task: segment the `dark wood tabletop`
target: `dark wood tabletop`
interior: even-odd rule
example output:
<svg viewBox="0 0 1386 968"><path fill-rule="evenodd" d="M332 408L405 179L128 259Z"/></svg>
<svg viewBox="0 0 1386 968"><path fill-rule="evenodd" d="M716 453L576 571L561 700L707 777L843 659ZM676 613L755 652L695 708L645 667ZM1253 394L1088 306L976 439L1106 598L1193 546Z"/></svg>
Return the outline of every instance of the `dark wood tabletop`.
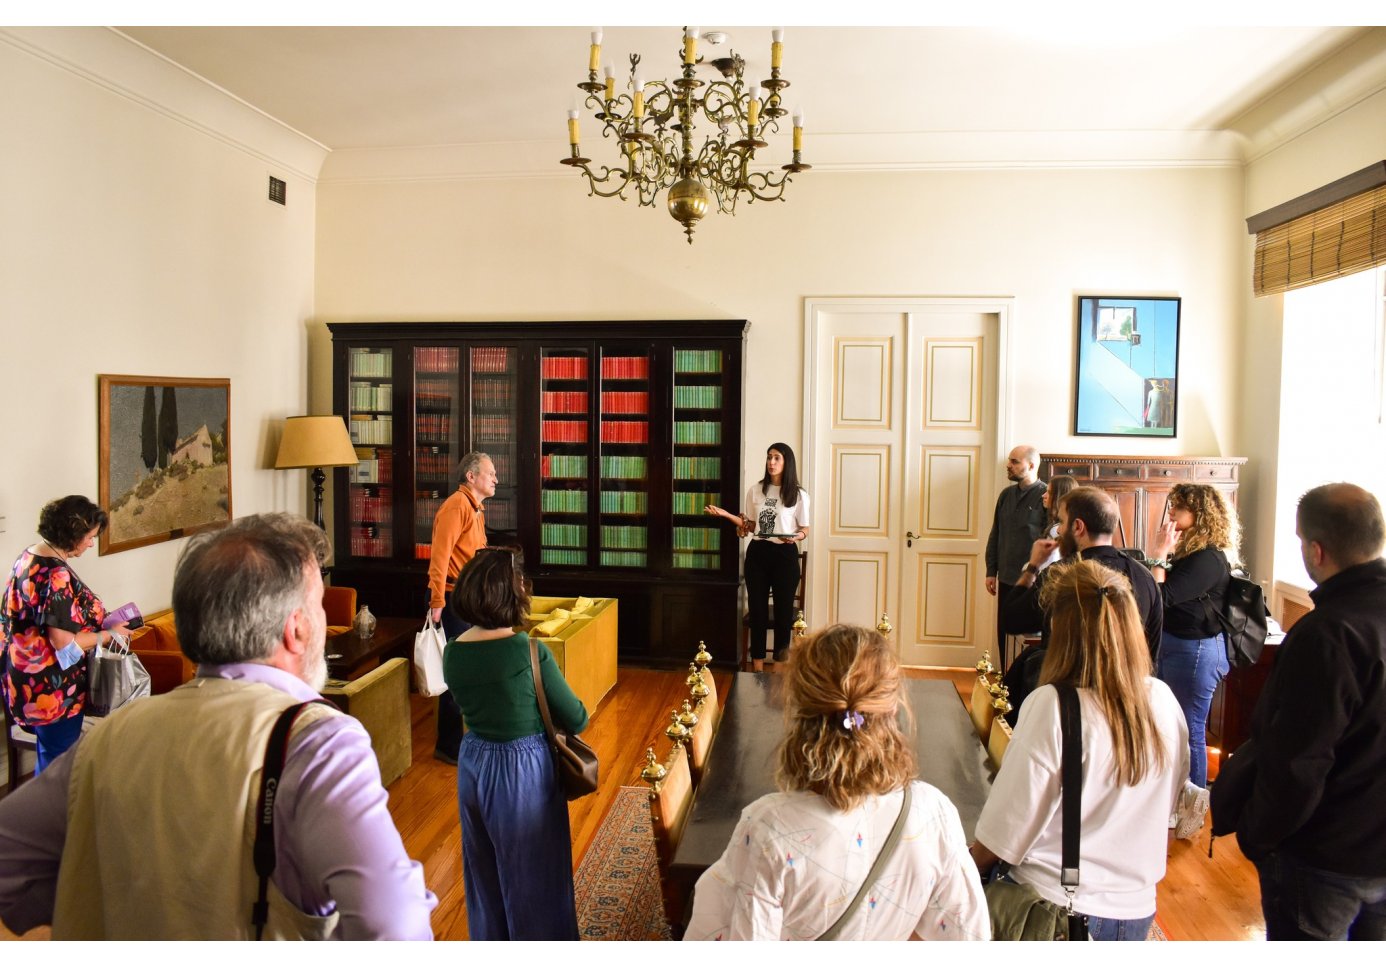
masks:
<svg viewBox="0 0 1386 968"><path fill-rule="evenodd" d="M413 618L379 617L374 634L368 639L361 638L353 629L327 638L325 648L330 676L334 679L350 681L359 677L377 666L386 658L397 656L411 658L415 634L423 628L423 617Z"/></svg>
<svg viewBox="0 0 1386 968"><path fill-rule="evenodd" d="M707 765L669 875L673 882L691 889L693 882L724 853L743 808L762 796L775 791L776 750L783 733L783 677L761 673L737 673L728 694L725 713L710 751ZM992 774L987 755L952 681L907 679L907 693L916 721L916 745L920 778L941 790L957 807L969 843L990 788Z"/></svg>

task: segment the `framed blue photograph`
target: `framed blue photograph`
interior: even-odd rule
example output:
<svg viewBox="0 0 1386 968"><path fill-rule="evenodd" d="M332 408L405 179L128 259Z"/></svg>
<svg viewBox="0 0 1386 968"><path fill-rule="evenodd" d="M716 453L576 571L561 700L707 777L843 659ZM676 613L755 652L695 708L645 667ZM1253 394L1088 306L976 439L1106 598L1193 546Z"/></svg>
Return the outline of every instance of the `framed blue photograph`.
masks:
<svg viewBox="0 0 1386 968"><path fill-rule="evenodd" d="M1178 355L1181 299L1109 296L1083 296L1078 299L1077 338L1077 362L1075 386L1075 434L1082 436L1118 436L1175 437L1177 432Z"/></svg>

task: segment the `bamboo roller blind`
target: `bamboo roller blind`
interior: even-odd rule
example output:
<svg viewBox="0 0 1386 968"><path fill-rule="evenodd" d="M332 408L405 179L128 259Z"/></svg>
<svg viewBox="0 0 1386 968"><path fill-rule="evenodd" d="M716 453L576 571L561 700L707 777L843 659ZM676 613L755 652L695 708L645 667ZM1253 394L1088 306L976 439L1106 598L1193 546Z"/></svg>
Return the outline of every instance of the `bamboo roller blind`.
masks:
<svg viewBox="0 0 1386 968"><path fill-rule="evenodd" d="M1303 287L1386 263L1386 185L1357 194L1318 210L1256 233L1253 279L1254 295L1259 296Z"/></svg>

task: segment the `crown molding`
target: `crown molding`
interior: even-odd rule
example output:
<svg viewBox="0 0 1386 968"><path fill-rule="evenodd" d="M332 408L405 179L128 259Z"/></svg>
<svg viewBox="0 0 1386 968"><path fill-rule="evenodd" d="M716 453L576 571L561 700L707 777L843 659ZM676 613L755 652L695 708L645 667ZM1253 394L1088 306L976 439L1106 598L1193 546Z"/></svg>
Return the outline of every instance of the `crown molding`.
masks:
<svg viewBox="0 0 1386 968"><path fill-rule="evenodd" d="M270 166L315 183L329 149L285 124L112 28L100 27L0 27L0 42L260 160Z"/></svg>

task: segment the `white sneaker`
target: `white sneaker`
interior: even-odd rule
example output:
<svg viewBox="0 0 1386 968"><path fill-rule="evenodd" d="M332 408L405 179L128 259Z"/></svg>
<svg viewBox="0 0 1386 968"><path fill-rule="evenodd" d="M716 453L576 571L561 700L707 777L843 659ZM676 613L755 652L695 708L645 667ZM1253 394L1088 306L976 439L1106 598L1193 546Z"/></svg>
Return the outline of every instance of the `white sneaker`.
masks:
<svg viewBox="0 0 1386 968"><path fill-rule="evenodd" d="M1187 780L1180 794L1176 810L1175 837L1179 839L1192 839L1203 827L1209 805L1209 791Z"/></svg>

